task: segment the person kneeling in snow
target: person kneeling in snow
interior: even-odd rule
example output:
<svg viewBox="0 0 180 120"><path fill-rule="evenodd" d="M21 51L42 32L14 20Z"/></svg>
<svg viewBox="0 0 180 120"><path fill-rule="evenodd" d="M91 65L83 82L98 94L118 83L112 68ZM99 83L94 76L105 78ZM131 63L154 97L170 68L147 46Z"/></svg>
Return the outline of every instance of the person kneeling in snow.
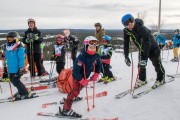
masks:
<svg viewBox="0 0 180 120"><path fill-rule="evenodd" d="M5 58L7 60L8 72L10 80L14 86L18 89L18 91L14 96L15 100L28 99L26 98L33 97L32 94L29 93L24 85L20 80L20 78L23 74L24 68L24 49L20 41L19 42L20 36L17 32L9 32L7 35L7 41L8 41L6 45Z"/></svg>
<svg viewBox="0 0 180 120"><path fill-rule="evenodd" d="M73 66L73 73L72 71L73 79L73 89L68 95L66 100L65 100L62 112L60 114L67 116L82 117L82 115L80 115L73 111L71 108L73 101L73 100L75 97L76 99L80 92L83 87L88 86L88 83L91 81L96 81L98 77L101 70L101 64L100 57L97 53L97 47L99 44L98 40L94 37L93 36L89 36L85 38L84 43L84 47L79 55L75 61L74 65ZM94 73L90 78L90 75L93 70L94 72Z"/></svg>
<svg viewBox="0 0 180 120"><path fill-rule="evenodd" d="M106 35L102 37L104 38L103 39L102 41L103 45L99 47L101 48L98 49L98 53L101 57L102 65L102 69L103 77L97 82L100 82L105 81L103 82L108 83L114 80L114 78L112 72L110 70L110 61L112 54L112 45L110 43L111 37L107 35Z"/></svg>

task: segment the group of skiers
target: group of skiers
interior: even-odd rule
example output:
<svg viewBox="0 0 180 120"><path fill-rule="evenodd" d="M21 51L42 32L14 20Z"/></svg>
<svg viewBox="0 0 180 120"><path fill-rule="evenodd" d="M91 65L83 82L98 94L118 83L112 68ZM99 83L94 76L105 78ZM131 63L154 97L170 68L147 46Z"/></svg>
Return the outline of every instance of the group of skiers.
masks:
<svg viewBox="0 0 180 120"><path fill-rule="evenodd" d="M97 81L100 73L103 73L103 77L99 79L99 83L103 81L107 83L112 81L115 79L110 69L110 64L112 53L111 37L105 34L105 32L100 23L95 23L96 33L95 31L95 36L89 36L84 39L83 44L84 46L80 53L76 58L78 47L79 41L74 38L70 33L70 29L64 29L63 34L59 34L55 36L56 43L53 47L53 53L51 57L51 61L56 61L56 70L58 74L60 74L65 65L65 58L66 50L69 46L71 49L71 57L73 61L73 67L72 71L73 81L73 90L68 94L66 100L65 98L63 109L60 114L66 116L81 117L81 115L72 110L71 107L73 103L74 98L77 98L80 92L83 87L88 86L89 82L93 82ZM144 85L148 82L146 76L146 69L148 58L151 60L157 74L156 80L152 88L155 89L161 85L165 84L165 71L161 61L160 54L161 49L165 43L157 40L164 38L158 34L153 36L150 30L146 27L141 19L135 19L131 14L127 14L122 17L122 23L125 28L123 29L124 35L124 49L125 63L129 66L131 66L131 61L129 57L129 53L132 54L132 46L131 41L135 44L139 50L139 65L138 63L139 76L135 88L138 88ZM24 49L21 44L19 34L16 32L9 32L7 35L7 41L5 53L5 57L7 60L7 66L10 80L13 84L18 90L18 94L14 97L18 99L24 98L33 97L26 89L22 82L21 83L20 78L23 74L24 64ZM23 38L23 42L27 47L27 53L28 59L30 66L30 72L32 77L35 77L34 63L36 64L38 73L38 77L42 75L41 51L40 45L43 40L41 33L36 27L36 23L34 19L28 19L28 25L29 27L27 31L25 31L25 35ZM172 40L175 50L175 58L178 58L177 48L178 48L180 42L176 44L176 41L180 41L179 36L179 30L176 30ZM91 76L91 71L93 73Z"/></svg>
<svg viewBox="0 0 180 120"><path fill-rule="evenodd" d="M154 32L153 34L161 50L162 48L163 50L163 48L166 44L168 49L171 48L172 45L173 49L174 58L170 61L174 62L178 62L179 60L179 56L178 55L180 43L180 38L179 29L177 29L173 32L175 32L173 36L171 41L167 41L166 38L157 32Z"/></svg>

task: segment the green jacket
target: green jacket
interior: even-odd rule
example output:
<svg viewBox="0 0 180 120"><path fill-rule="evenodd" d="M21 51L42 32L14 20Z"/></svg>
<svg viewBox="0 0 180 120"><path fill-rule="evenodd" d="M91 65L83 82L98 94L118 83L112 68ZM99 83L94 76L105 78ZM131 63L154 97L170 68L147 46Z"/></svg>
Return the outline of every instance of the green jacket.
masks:
<svg viewBox="0 0 180 120"><path fill-rule="evenodd" d="M101 44L102 39L105 34L105 30L104 29L100 29L100 30L95 32L95 36L98 40Z"/></svg>

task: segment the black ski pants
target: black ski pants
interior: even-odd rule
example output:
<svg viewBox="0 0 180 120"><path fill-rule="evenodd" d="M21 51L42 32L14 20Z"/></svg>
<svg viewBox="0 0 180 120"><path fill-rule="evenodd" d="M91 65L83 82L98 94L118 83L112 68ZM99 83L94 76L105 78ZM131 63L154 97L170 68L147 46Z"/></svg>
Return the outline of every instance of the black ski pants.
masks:
<svg viewBox="0 0 180 120"><path fill-rule="evenodd" d="M35 67L34 63L35 63L37 68L38 74L38 76L41 76L42 74L42 68L41 57L41 53L34 53L33 55L27 54L28 58L29 65L30 71L32 77L35 77Z"/></svg>
<svg viewBox="0 0 180 120"><path fill-rule="evenodd" d="M13 85L18 89L18 93L21 95L27 95L28 93L27 89L26 88L22 82L20 80L20 76L18 74L14 73L10 73L9 76L10 74L10 80Z"/></svg>
<svg viewBox="0 0 180 120"><path fill-rule="evenodd" d="M64 70L65 62L56 62L56 70L58 74L60 74L62 70L63 68Z"/></svg>
<svg viewBox="0 0 180 120"><path fill-rule="evenodd" d="M163 66L162 65L160 54L161 52L160 53L160 49L158 46L156 49L150 50L149 56L149 60L150 59L152 63L155 68L156 74L157 72L157 76L156 80L158 81L162 81L161 80L165 79L165 71ZM146 79L146 67L140 67L140 71L139 78L140 80L145 81Z"/></svg>
<svg viewBox="0 0 180 120"><path fill-rule="evenodd" d="M108 64L102 63L102 68L101 69L103 70L101 70L103 74L103 77L108 76L106 77L113 78L113 75L111 71L110 70L110 65Z"/></svg>

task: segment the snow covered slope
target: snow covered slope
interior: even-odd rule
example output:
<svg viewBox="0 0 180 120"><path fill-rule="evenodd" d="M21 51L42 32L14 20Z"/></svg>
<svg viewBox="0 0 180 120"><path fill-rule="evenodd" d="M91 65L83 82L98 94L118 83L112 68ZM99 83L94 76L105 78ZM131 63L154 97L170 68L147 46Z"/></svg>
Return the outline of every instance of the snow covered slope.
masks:
<svg viewBox="0 0 180 120"><path fill-rule="evenodd" d="M108 93L106 97L99 98L95 99L95 107L96 108L92 109L92 100L90 100L90 106L91 110L88 113L87 110L86 99L79 102L74 103L72 108L77 112L83 114L84 119L85 117L93 118L91 117L99 118L104 118L119 117L119 120L180 120L180 86L179 88L180 82L180 78L176 78L174 82L169 83L162 86L148 94L138 99L133 99L131 95L128 95L121 99L115 99L115 95L126 90L130 88L131 78L131 67L127 67L124 61L124 56L120 53L116 53L114 52L111 63L112 67L113 74L119 78L122 78L110 83L106 85L102 83L96 83L96 93L106 90ZM50 106L47 108L42 108L41 105L48 102L60 101L64 97L67 95L59 92L57 88L48 89L48 94L50 93L51 95L46 96L28 100L19 101L12 103L4 103L0 104L0 120L57 120L61 118L42 117L36 116L37 112L58 112L58 105ZM177 67L177 62L173 63L169 61L173 56L172 51L169 51L169 58L167 63L167 55L168 51L164 51L163 54L164 60L163 64L165 68L167 74L175 74ZM152 78L156 79L156 74L153 66L149 60L147 67L147 77L148 79ZM8 83L0 83L4 92L0 94L0 99L10 96L9 86ZM133 53L134 63L134 80L135 82L137 71L137 63L138 52ZM154 82L151 81L145 86L135 91L137 93L150 87ZM50 70L50 61L45 61L44 65L45 65L46 70ZM85 96L85 89L83 89L79 96ZM92 94L92 88L89 88L89 95ZM30 82L30 79L26 80L27 81L21 80L24 82ZM14 94L17 89L13 89ZM24 76L29 76L29 74L25 74ZM56 73L54 69L54 75Z"/></svg>

